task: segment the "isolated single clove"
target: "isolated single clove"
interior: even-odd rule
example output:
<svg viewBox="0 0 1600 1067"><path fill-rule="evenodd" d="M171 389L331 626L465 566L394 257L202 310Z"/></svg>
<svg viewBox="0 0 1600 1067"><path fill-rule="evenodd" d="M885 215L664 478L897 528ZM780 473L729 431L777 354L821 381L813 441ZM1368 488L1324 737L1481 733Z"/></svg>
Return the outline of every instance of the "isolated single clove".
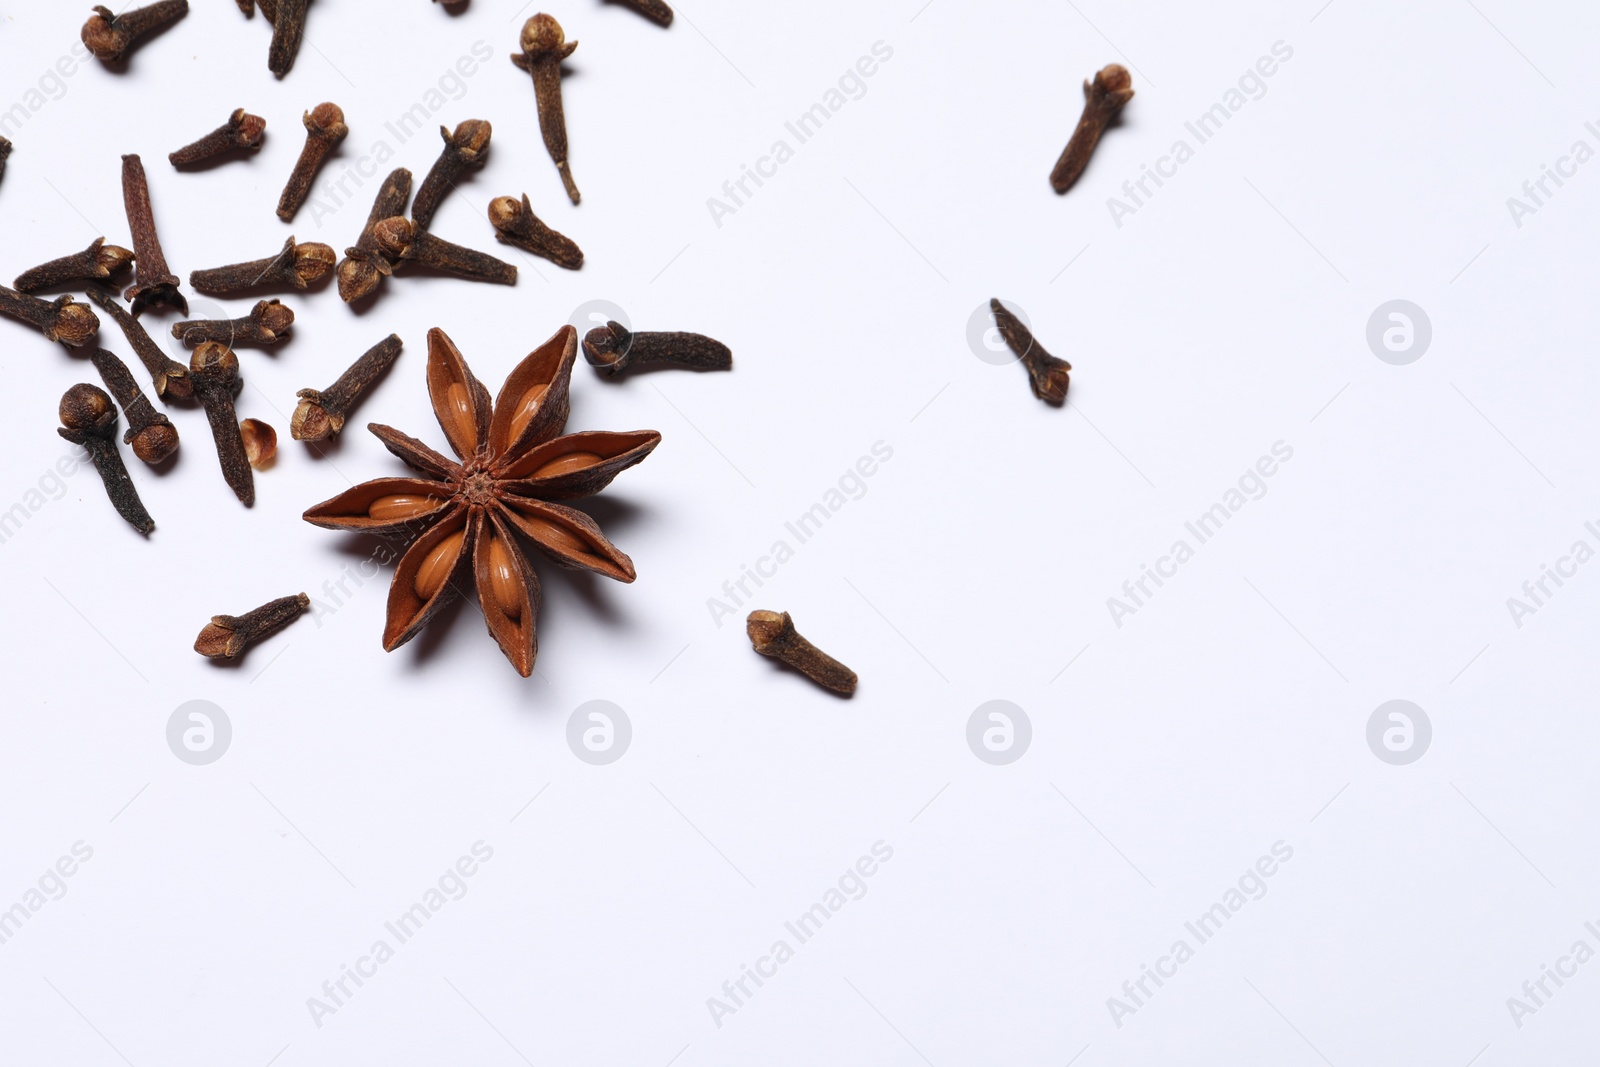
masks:
<svg viewBox="0 0 1600 1067"><path fill-rule="evenodd" d="M389 174L377 195L372 209L356 245L346 249L346 258L339 263L337 270L339 294L347 304L373 293L384 277L392 273L392 264L379 248L374 231L380 221L404 214L412 183L412 173L404 168L398 168Z"/></svg>
<svg viewBox="0 0 1600 1067"><path fill-rule="evenodd" d="M53 260L24 272L15 279L15 288L22 292L31 292L84 281L108 279L132 264L135 254L130 250L112 245L105 245L103 237L97 239L83 251Z"/></svg>
<svg viewBox="0 0 1600 1067"><path fill-rule="evenodd" d="M663 27L670 26L674 16L672 8L662 0L618 0L623 4L645 17Z"/></svg>
<svg viewBox="0 0 1600 1067"><path fill-rule="evenodd" d="M514 285L517 278L517 267L487 254L463 247L421 230L409 219L397 216L382 221L375 227L374 234L379 248L395 260L403 260L472 280Z"/></svg>
<svg viewBox="0 0 1600 1067"><path fill-rule="evenodd" d="M277 435L275 429L264 421L248 417L240 423L240 432L247 460L254 469L264 469L272 464L277 452Z"/></svg>
<svg viewBox="0 0 1600 1067"><path fill-rule="evenodd" d="M399 335L392 334L366 352L330 386L325 390L303 389L298 391L299 403L291 419L291 435L295 440L308 441L324 440L336 436L342 431L349 413L356 403L374 383L397 359L403 345Z"/></svg>
<svg viewBox="0 0 1600 1067"><path fill-rule="evenodd" d="M1037 342L1029 329L997 299L991 299L990 307L1002 337L1019 358L1029 373L1031 387L1036 397L1058 407L1064 402L1069 386L1071 365L1066 361L1052 356Z"/></svg>
<svg viewBox="0 0 1600 1067"><path fill-rule="evenodd" d="M848 696L854 693L858 681L856 673L821 651L797 632L789 614L756 609L747 618L747 632L755 652L780 661L803 674L817 684L837 693Z"/></svg>
<svg viewBox="0 0 1600 1067"><path fill-rule="evenodd" d="M290 221L309 197L317 173L329 153L347 136L349 131L341 107L326 101L303 115L303 123L307 131L307 139L296 165L281 196L276 214L284 221ZM303 10L304 0L299 1Z"/></svg>
<svg viewBox="0 0 1600 1067"><path fill-rule="evenodd" d="M62 397L59 407L59 417L64 426L56 431L63 438L86 449L104 484L110 500L119 514L142 534L150 534L155 525L140 499L116 446L115 439L117 413L111 397L97 387L85 383L71 386Z"/></svg>
<svg viewBox="0 0 1600 1067"><path fill-rule="evenodd" d="M242 150L258 150L264 136L266 119L247 113L242 107L234 111L226 123L190 144L169 154L170 164L179 167L207 161L227 153Z"/></svg>
<svg viewBox="0 0 1600 1067"><path fill-rule="evenodd" d="M548 151L557 168L570 199L575 204L580 203L580 194L570 173L561 86L560 63L573 53L579 42L566 42L563 29L551 15L540 13L527 20L520 34L520 54L511 55L513 63L532 75L542 136Z"/></svg>
<svg viewBox="0 0 1600 1067"><path fill-rule="evenodd" d="M248 316L232 320L183 320L172 325L172 336L192 349L210 341L231 347L241 344L273 345L284 339L293 325L295 317L292 310L275 299L259 301Z"/></svg>
<svg viewBox="0 0 1600 1067"><path fill-rule="evenodd" d="M191 272L190 283L198 291L214 295L234 295L256 289L286 287L301 291L326 276L335 266L338 257L330 245L312 242L297 244L291 235L277 254L259 260Z"/></svg>
<svg viewBox="0 0 1600 1067"><path fill-rule="evenodd" d="M48 340L59 342L70 347L80 347L88 343L98 332L99 320L86 305L75 303L69 294L50 302L0 286L0 313L32 326L40 331Z"/></svg>
<svg viewBox="0 0 1600 1067"><path fill-rule="evenodd" d="M116 294L96 287L89 287L85 290L88 298L110 316L120 326L131 346L151 376L156 395L164 400L187 399L194 395L187 366L172 359L153 341L140 323L123 308Z"/></svg>
<svg viewBox="0 0 1600 1067"><path fill-rule="evenodd" d="M196 394L205 409L213 433L224 478L246 507L254 504L253 477L234 406L239 367L236 355L225 345L215 342L204 342L196 349L191 358L191 372Z"/></svg>
<svg viewBox="0 0 1600 1067"><path fill-rule="evenodd" d="M411 218L419 229L426 230L443 199L469 170L482 167L485 163L492 135L492 125L486 120L468 119L459 124L453 134L444 126L439 130L446 146L419 188L411 212Z"/></svg>
<svg viewBox="0 0 1600 1067"><path fill-rule="evenodd" d="M547 259L567 269L576 270L582 267L583 253L575 242L550 228L534 215L528 196L524 194L520 202L515 197L505 196L494 199L489 205L488 216L499 241Z"/></svg>
<svg viewBox="0 0 1600 1067"><path fill-rule="evenodd" d="M1058 194L1065 194L1078 179L1086 167L1104 130L1119 114L1126 103L1135 95L1131 85L1131 74L1120 64L1111 64L1099 70L1092 83L1086 79L1083 85L1085 104L1079 122L1050 175L1051 185Z"/></svg>
<svg viewBox="0 0 1600 1067"><path fill-rule="evenodd" d="M730 370L732 365L731 352L726 345L700 334L683 332L631 332L617 321L609 321L605 326L593 328L585 336L582 345L586 360L604 375L617 376L636 366L647 365L673 366L700 371Z"/></svg>
<svg viewBox="0 0 1600 1067"><path fill-rule="evenodd" d="M194 645L195 652L212 659L228 661L236 659L253 644L282 630L310 609L310 601L306 594L302 593L272 601L241 616L217 615L200 632Z"/></svg>
<svg viewBox="0 0 1600 1067"><path fill-rule="evenodd" d="M187 299L178 291L179 279L170 272L156 230L146 174L139 155L123 155L122 183L125 206L134 248L136 267L134 283L124 294L132 303L132 314L136 317L148 306L159 303L171 305L188 314Z"/></svg>
<svg viewBox="0 0 1600 1067"><path fill-rule="evenodd" d="M147 6L126 11L119 15L104 6L96 6L81 31L81 40L97 58L108 64L119 62L128 50L139 38L187 14L189 9L188 0L161 0Z"/></svg>
<svg viewBox="0 0 1600 1067"><path fill-rule="evenodd" d="M114 353L98 347L91 351L90 357L111 396L119 403L129 424L122 440L130 445L135 455L146 464L155 465L164 461L176 451L179 441L177 432L166 415L157 411L140 389L126 365Z"/></svg>
<svg viewBox="0 0 1600 1067"><path fill-rule="evenodd" d="M308 0L275 0L270 4L262 2L263 12L273 24L274 30L269 51L269 70L281 80L292 69L303 39Z"/></svg>

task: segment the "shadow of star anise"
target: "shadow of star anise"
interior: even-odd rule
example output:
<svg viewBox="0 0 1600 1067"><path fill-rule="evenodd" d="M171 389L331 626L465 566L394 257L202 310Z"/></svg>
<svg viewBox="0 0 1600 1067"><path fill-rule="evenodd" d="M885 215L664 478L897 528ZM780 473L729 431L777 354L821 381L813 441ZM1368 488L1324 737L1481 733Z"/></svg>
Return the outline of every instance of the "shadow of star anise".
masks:
<svg viewBox="0 0 1600 1067"><path fill-rule="evenodd" d="M366 482L304 512L304 519L323 528L417 537L397 565L388 600L384 647L390 652L412 638L459 590L459 582L470 565L488 628L509 660L524 677L531 674L536 656L540 584L517 536L528 539L561 567L592 571L626 583L635 579L633 562L606 538L591 516L555 501L587 497L602 491L619 472L643 460L661 440L657 431L563 433L570 409L569 382L577 348L577 332L569 325L528 356L510 373L496 400L472 374L454 343L439 329L430 330L427 382L435 413L458 463L390 427L372 423L368 428L421 478L384 478Z"/></svg>

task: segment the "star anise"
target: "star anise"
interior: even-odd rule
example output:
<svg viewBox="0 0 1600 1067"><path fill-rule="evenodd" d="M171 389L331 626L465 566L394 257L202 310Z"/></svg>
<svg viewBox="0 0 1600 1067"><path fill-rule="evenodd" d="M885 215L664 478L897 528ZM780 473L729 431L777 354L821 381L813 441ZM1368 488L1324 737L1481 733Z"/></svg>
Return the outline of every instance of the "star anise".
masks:
<svg viewBox="0 0 1600 1067"><path fill-rule="evenodd" d="M382 478L364 483L304 512L304 519L323 528L416 536L398 564L390 590L383 644L390 652L415 636L438 610L454 598L469 566L489 630L521 675L531 675L536 654L540 584L517 536L533 542L560 567L591 571L627 583L636 577L632 561L609 541L589 515L557 502L590 496L603 490L619 472L643 460L661 440L657 431L563 433L570 409L569 382L577 350L577 332L569 325L528 356L510 373L496 400L472 374L455 344L439 329L430 330L427 381L434 410L458 463L388 426L372 423L368 428L421 478Z"/></svg>

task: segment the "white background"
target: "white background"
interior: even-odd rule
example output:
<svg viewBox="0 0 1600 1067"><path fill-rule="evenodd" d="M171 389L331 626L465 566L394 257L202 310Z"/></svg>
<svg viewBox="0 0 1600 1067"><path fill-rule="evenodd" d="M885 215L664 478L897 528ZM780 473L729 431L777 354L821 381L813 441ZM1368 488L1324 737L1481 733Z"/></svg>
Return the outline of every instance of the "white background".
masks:
<svg viewBox="0 0 1600 1067"><path fill-rule="evenodd" d="M525 257L516 289L397 275L363 315L327 289L294 297L294 340L243 352L242 413L276 425L283 450L246 511L223 485L202 415L172 408L183 449L170 472L131 471L159 527L147 543L116 518L91 470L54 484L56 398L94 373L83 358L1 322L0 508L28 512L0 549L6 687L0 765L0 909L18 903L78 840L94 855L0 950L0 1060L90 1065L581 1064L1549 1064L1592 1055L1600 966L1591 962L1517 1026L1506 1003L1596 925L1594 656L1600 567L1585 566L1518 627L1506 605L1597 520L1593 164L1516 224L1505 201L1591 133L1597 15L1579 5L1456 0L1188 4L694 1L665 32L620 6L576 0L552 11L579 42L563 85L581 207L568 205L539 137L529 78L512 67L521 0L477 0L455 17L426 0L318 0L296 69L280 84L265 69L269 29L223 0L203 0L119 72L69 60L87 5L0 3L0 106L25 110L0 196L4 278L102 236L126 245L118 156L143 154L167 256L177 274L272 253L289 233L344 249L358 234L379 179L348 179L343 207L327 186L383 144L421 179L440 148L431 130L402 144L386 129L482 41L493 57L447 90L429 124L493 121L492 161L439 211L436 234L498 251L482 212L493 195L520 194L588 254L577 274ZM388 571L336 600L327 590L374 547L298 517L353 482L403 471L361 427L382 420L442 447L422 385L426 329L444 327L493 391L514 363L595 297L620 303L639 329L698 329L732 346L731 375L650 374L612 385L577 367L570 429L660 429L665 442L592 509L639 569L636 585L577 579L546 564L537 675L519 679L468 602L394 655L379 647ZM295 389L323 385L391 330L407 343L399 363L323 459L287 436ZM1020 368L980 362L964 338L969 315L996 294L1026 310L1043 345L1076 367L1064 410L1034 400ZM1294 858L1120 1028L1107 1005L1279 840ZM307 1005L480 839L494 858L320 1027ZM1294 455L1194 558L1118 627L1106 605L1281 440ZM894 458L722 626L707 606L880 440ZM1119 228L1106 205L1281 40L1293 58ZM1066 198L1045 180L1080 111L1082 79L1113 60L1129 64L1138 95ZM750 652L742 616L775 607L862 675L858 696L841 702ZM325 606L228 670L190 651L206 619L303 589ZM272 212L302 142L301 111L338 101L353 131L293 227ZM164 158L242 105L270 123L258 157L181 175ZM982 763L966 745L967 718L989 699L1013 700L1032 719L1032 747L1009 767ZM1432 321L1433 345L1410 366L1380 362L1364 339L1369 315L1393 298L1415 301ZM1425 708L1434 740L1418 763L1390 767L1366 746L1367 718L1391 698ZM609 767L582 763L565 741L568 716L594 698L626 709L633 746ZM190 767L167 748L168 716L196 698L225 708L234 736L218 763ZM894 855L807 945L784 930L880 840ZM881 41L894 54L808 144L784 130ZM718 227L706 204L781 137L796 155ZM796 955L719 1026L706 1002L783 937ZM134 363L110 322L102 341Z"/></svg>

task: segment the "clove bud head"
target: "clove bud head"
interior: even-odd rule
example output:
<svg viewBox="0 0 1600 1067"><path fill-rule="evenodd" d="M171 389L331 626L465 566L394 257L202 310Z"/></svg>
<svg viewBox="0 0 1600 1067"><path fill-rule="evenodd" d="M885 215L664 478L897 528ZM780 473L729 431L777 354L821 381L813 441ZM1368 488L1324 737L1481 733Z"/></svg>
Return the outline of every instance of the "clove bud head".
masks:
<svg viewBox="0 0 1600 1067"><path fill-rule="evenodd" d="M373 228L373 237L382 251L393 258L403 258L415 239L417 231L414 222L398 215L381 221Z"/></svg>
<svg viewBox="0 0 1600 1067"><path fill-rule="evenodd" d="M342 109L334 103L324 102L303 115L303 123L310 134L315 137L342 140L349 132Z"/></svg>
<svg viewBox="0 0 1600 1067"><path fill-rule="evenodd" d="M456 148L467 162L476 162L481 154L487 149L492 137L492 124L486 120L468 119L459 123L453 134L446 127L441 127L441 133L446 144Z"/></svg>
<svg viewBox="0 0 1600 1067"><path fill-rule="evenodd" d="M176 429L169 423L156 423L147 426L136 434L129 430L130 436L126 438L137 458L148 465L156 465L164 461L176 451L179 441Z"/></svg>
<svg viewBox="0 0 1600 1067"><path fill-rule="evenodd" d="M68 295L56 300L56 315L53 322L44 330L46 338L73 347L81 347L95 337L99 329L99 319L87 305L74 303Z"/></svg>
<svg viewBox="0 0 1600 1067"><path fill-rule="evenodd" d="M527 20L520 34L520 45L523 52L531 55L539 53L556 52L562 50L565 43L564 30L556 19L551 15L540 13Z"/></svg>
<svg viewBox="0 0 1600 1067"><path fill-rule="evenodd" d="M1109 64L1096 73L1092 88L1095 93L1121 98L1115 101L1119 108L1135 95L1131 89L1131 73L1121 64ZM1090 89L1086 85L1086 93Z"/></svg>
<svg viewBox="0 0 1600 1067"><path fill-rule="evenodd" d="M103 390L91 384L82 383L70 387L64 394L60 402L58 412L60 420L67 429L96 436L107 436L117 417L116 409L111 397Z"/></svg>
<svg viewBox="0 0 1600 1067"><path fill-rule="evenodd" d="M197 383L225 383L237 378L239 371L239 362L235 353L228 347L220 342L207 341L200 344L191 355L191 373Z"/></svg>
<svg viewBox="0 0 1600 1067"><path fill-rule="evenodd" d="M345 423L345 418L330 411L323 404L320 392L310 389L299 390L300 400L291 418L291 437L300 441L318 441L325 440L341 432Z"/></svg>
<svg viewBox="0 0 1600 1067"><path fill-rule="evenodd" d="M133 251L119 246L102 244L95 252L95 260L96 278L102 279L107 278L131 266L135 258Z"/></svg>
<svg viewBox="0 0 1600 1067"><path fill-rule="evenodd" d="M490 223L498 231L514 227L523 216L523 204L518 198L510 196L502 196L494 199L489 203L488 216Z"/></svg>
<svg viewBox="0 0 1600 1067"><path fill-rule="evenodd" d="M80 32L82 41L97 58L106 61L114 61L119 58L131 42L130 34L115 26L115 13L103 6L96 6Z"/></svg>
<svg viewBox="0 0 1600 1067"><path fill-rule="evenodd" d="M338 258L334 249L326 244L310 242L296 245L293 269L301 289L320 280L335 268Z"/></svg>
<svg viewBox="0 0 1600 1067"><path fill-rule="evenodd" d="M263 138L266 127L266 121L263 117L248 113L242 109L236 109L229 121L234 124L233 139L238 148L258 148Z"/></svg>

